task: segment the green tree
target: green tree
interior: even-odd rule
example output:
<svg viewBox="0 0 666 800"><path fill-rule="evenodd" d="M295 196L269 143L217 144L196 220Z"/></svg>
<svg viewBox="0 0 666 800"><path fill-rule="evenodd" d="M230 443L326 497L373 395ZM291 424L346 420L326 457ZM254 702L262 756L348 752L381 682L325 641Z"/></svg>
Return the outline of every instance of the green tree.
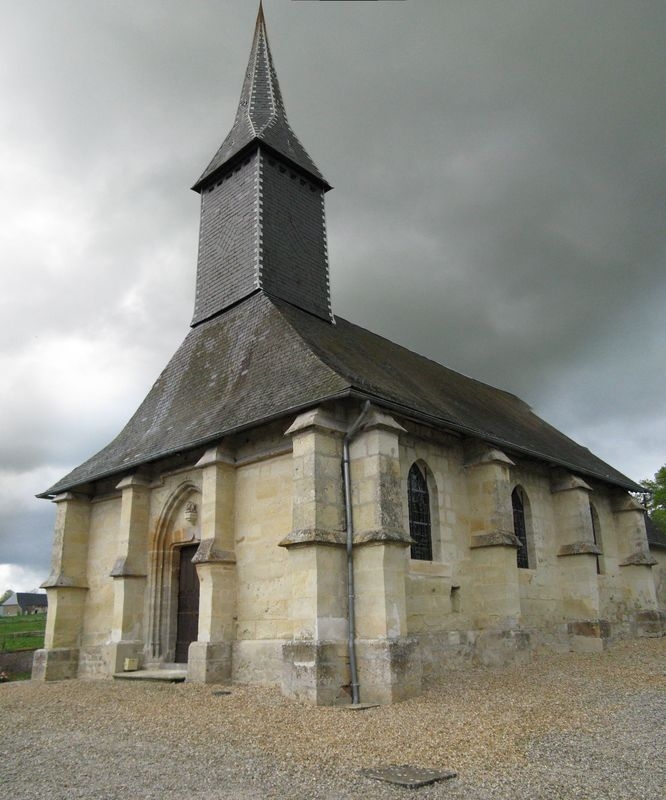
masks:
<svg viewBox="0 0 666 800"><path fill-rule="evenodd" d="M666 534L666 464L656 472L654 479L646 479L641 482L646 488L650 494L645 497L645 506L652 521L662 532Z"/></svg>
<svg viewBox="0 0 666 800"><path fill-rule="evenodd" d="M8 589L1 595L0 596L0 604L1 604L13 594L13 590L12 589Z"/></svg>

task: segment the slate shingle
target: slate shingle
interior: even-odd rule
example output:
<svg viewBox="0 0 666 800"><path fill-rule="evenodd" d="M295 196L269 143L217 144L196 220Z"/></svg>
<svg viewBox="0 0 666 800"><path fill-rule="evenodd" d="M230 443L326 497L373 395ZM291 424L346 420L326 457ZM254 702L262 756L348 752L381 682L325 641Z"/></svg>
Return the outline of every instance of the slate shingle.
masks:
<svg viewBox="0 0 666 800"><path fill-rule="evenodd" d="M258 190L259 152L255 153L202 193L195 304L192 326L197 324L241 300L259 287L258 266L259 228Z"/></svg>
<svg viewBox="0 0 666 800"><path fill-rule="evenodd" d="M232 432L284 416L331 399L351 396L364 397L440 428L461 432L636 492L641 487L536 416L527 404L510 394L464 376L340 318L332 324L259 292L221 315L192 329L131 420L112 443L46 491L45 497L112 474L120 474L149 461L215 441Z"/></svg>
<svg viewBox="0 0 666 800"><path fill-rule="evenodd" d="M283 299L328 321L333 320L330 301L329 276L324 211L324 194L321 189L286 167L277 159L262 156L261 266L260 285L269 294Z"/></svg>
<svg viewBox="0 0 666 800"><path fill-rule="evenodd" d="M288 122L282 97L270 50L263 12L260 6L256 23L252 46L235 120L232 128L213 158L193 187L197 192L226 163L254 141L262 142L275 150L297 166L303 169L325 188L330 187L292 130Z"/></svg>
<svg viewBox="0 0 666 800"><path fill-rule="evenodd" d="M202 219L193 328L128 424L110 444L41 495L55 494L109 476L120 475L149 462L211 443L232 432L267 422L334 398L361 397L443 429L458 431L628 489L639 491L639 486L536 416L527 405L514 396L461 375L342 319L331 322L323 196L329 187L288 125L260 8L250 57L234 127L194 188L202 191Z"/></svg>
<svg viewBox="0 0 666 800"><path fill-rule="evenodd" d="M260 288L326 320L332 320L330 301L324 207L324 194L329 187L289 126L268 43L263 13L260 7L249 61L234 125L210 164L194 188L202 193L201 220L194 316L191 324L195 326L236 304Z"/></svg>

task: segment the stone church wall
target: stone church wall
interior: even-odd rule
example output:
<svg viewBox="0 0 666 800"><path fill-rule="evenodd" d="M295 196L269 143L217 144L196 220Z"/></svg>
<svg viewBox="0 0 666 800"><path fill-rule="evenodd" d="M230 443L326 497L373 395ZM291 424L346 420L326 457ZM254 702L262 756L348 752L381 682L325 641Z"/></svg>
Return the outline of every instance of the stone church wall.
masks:
<svg viewBox="0 0 666 800"><path fill-rule="evenodd" d="M660 607L663 611L666 611L666 549L652 548L651 553L652 557L658 562L652 569L656 590L657 600Z"/></svg>
<svg viewBox="0 0 666 800"><path fill-rule="evenodd" d="M291 603L292 589L286 564L287 552L277 545L292 529L292 456L290 451L271 457L254 453L266 444L259 437L244 448L235 476L233 524L237 581L236 615L234 621L234 680L242 682L279 682L282 665L282 644L292 636ZM120 556L122 496L115 494L92 501L91 507L87 557L87 585L80 642L78 675L82 677L107 677L112 670L108 653L114 621L114 567ZM152 616L155 620L151 638L156 639L166 627L161 617L173 613L173 608L157 610L158 605L165 603L170 590L168 580L174 566L168 559L157 566L157 549L167 551L175 544L201 541L200 525L183 522L182 509L186 497L200 498L201 471L195 468L164 475L151 483L149 494L150 513L146 543L146 579L142 607L135 610L142 640L148 644ZM155 659L147 645L139 655L143 665ZM167 521L166 511L179 493L183 496ZM165 574L162 590L154 588L158 571ZM165 660L167 642L162 642L162 654L157 660Z"/></svg>
<svg viewBox="0 0 666 800"><path fill-rule="evenodd" d="M346 647L346 578L341 460L343 435L348 426L343 407L302 413L286 433L284 421L211 448L196 465L149 479L129 475L97 499L73 494L60 497L50 602L54 608L46 648L36 659L37 677L103 677L121 669L125 656L138 657L143 667L174 660L178 546L199 543L195 564L201 581L198 640L190 646L189 679L280 684L289 695L319 703L348 703L349 664ZM418 692L421 682L468 663L498 664L527 658L533 650L600 650L609 636L660 635L662 623L654 595L666 609L666 556L660 550L651 573L641 509L624 493L526 459L510 457L489 445L442 433L376 411L351 446L352 493L354 498L357 641L362 690L376 702L391 702ZM433 561L411 559L409 540L408 472L416 462L428 479ZM530 567L518 569L511 495L516 486L523 492Z"/></svg>
<svg viewBox="0 0 666 800"><path fill-rule="evenodd" d="M236 471L235 534L238 583L237 639L233 649L233 679L240 682L279 682L282 666L282 642L291 638L291 586L288 579L287 552L277 544L291 531L292 499L292 458L290 453L238 467Z"/></svg>
<svg viewBox="0 0 666 800"><path fill-rule="evenodd" d="M462 472L462 448L454 439L435 442L414 436L404 438L400 452L402 482L403 524L405 531L409 531L409 522L407 476L411 465L416 462L426 469L429 485L433 543L433 562L411 560L409 548L404 551L408 563L407 576L407 608L408 630L410 634L424 634L470 627L469 605L466 601L469 595L470 582L465 575L464 563L467 549L466 534L464 529L466 489Z"/></svg>
<svg viewBox="0 0 666 800"><path fill-rule="evenodd" d="M562 621L562 601L560 571L557 554L557 521L552 502L549 477L544 470L518 463L511 471L512 484L522 488L526 505L526 519L528 550L530 559L530 569L515 569L519 585L520 612L521 626L528 628L536 628L555 625Z"/></svg>
<svg viewBox="0 0 666 800"><path fill-rule="evenodd" d="M635 511L624 495L594 482L590 485L527 459L511 458L491 449L466 451L463 442L452 437L434 436L412 425L400 442L405 527L408 531L407 475L412 464L418 463L427 475L430 498L433 550L433 562L412 560L406 549L407 614L409 634L419 640L424 678L435 677L443 667L461 666L465 662L497 663L526 656L529 650L600 650L609 637L651 633L654 602L649 567L642 562L640 531L633 532L627 521ZM513 525L510 494L517 486L523 491L530 567L517 568L515 547L510 541ZM495 496L484 512L474 485L479 467L482 471L483 504ZM653 568L664 601L664 566ZM590 502L597 513L596 529L591 520ZM596 536L599 553L592 547Z"/></svg>
<svg viewBox="0 0 666 800"><path fill-rule="evenodd" d="M91 505L90 530L88 547L87 574L88 591L86 597L81 638L81 650L78 674L82 677L92 677L108 674L105 663L105 648L110 638L113 607L113 581L110 575L116 559L118 531L120 521L121 501L120 494L95 501Z"/></svg>

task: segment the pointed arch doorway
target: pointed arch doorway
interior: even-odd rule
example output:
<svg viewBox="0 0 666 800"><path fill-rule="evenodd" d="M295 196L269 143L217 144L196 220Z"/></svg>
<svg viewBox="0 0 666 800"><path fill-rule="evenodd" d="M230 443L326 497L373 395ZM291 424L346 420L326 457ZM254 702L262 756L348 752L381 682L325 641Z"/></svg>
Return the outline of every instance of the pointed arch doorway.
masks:
<svg viewBox="0 0 666 800"><path fill-rule="evenodd" d="M192 642L197 640L198 634L199 604L199 581L195 565L192 561L198 549L198 543L178 548L178 559L179 563L176 626L175 663L187 663L189 646Z"/></svg>
<svg viewBox="0 0 666 800"><path fill-rule="evenodd" d="M197 511L198 489L191 481L185 480L173 490L163 506L150 547L148 614L149 618L146 647L148 664L155 667L164 663L187 663L188 650L190 643L198 638L198 621L199 583L195 565L192 560L200 544L200 530Z"/></svg>

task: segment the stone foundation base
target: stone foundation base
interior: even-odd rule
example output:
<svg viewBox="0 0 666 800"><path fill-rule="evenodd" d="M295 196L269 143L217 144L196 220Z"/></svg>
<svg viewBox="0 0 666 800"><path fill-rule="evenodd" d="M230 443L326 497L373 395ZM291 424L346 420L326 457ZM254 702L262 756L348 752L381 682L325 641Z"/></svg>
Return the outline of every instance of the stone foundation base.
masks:
<svg viewBox="0 0 666 800"><path fill-rule="evenodd" d="M636 613L634 622L635 626L634 636L642 637L660 637L666 635L666 612L659 610L647 610Z"/></svg>
<svg viewBox="0 0 666 800"><path fill-rule="evenodd" d="M232 646L232 683L243 684L267 684L280 685L282 681L283 669L283 647L286 640L240 640L234 642Z"/></svg>
<svg viewBox="0 0 666 800"><path fill-rule="evenodd" d="M284 644L282 650L283 658L282 691L287 697L319 705L345 705L350 703L351 699L347 644L343 642L290 641Z"/></svg>
<svg viewBox="0 0 666 800"><path fill-rule="evenodd" d="M527 661L535 650L540 649L559 652L568 652L570 648L569 638L564 629L555 631L547 637L540 636L538 631L511 628L502 630L456 630L422 634L417 637L419 653L421 657L424 681L438 680L446 670L462 669L469 665L499 666Z"/></svg>
<svg viewBox="0 0 666 800"><path fill-rule="evenodd" d="M602 652L605 648L611 636L611 627L608 621L595 619L597 620L582 620L568 623L567 629L570 636L572 651L583 653Z"/></svg>
<svg viewBox="0 0 666 800"><path fill-rule="evenodd" d="M193 642L189 645L187 671L187 681L199 683L230 683L232 675L232 644L228 643Z"/></svg>
<svg viewBox="0 0 666 800"><path fill-rule="evenodd" d="M577 653L594 653L603 652L607 644L607 640L594 637L578 636L575 635L571 637L571 651Z"/></svg>
<svg viewBox="0 0 666 800"><path fill-rule="evenodd" d="M78 673L79 659L79 648L59 648L57 649L41 649L35 651L32 669L32 679L38 681L52 681L76 678Z"/></svg>
<svg viewBox="0 0 666 800"><path fill-rule="evenodd" d="M475 645L474 662L486 666L500 666L512 663L518 663L526 661L529 657L532 646L531 635L527 630L508 629L507 630L485 631L479 631L475 639Z"/></svg>
<svg viewBox="0 0 666 800"><path fill-rule="evenodd" d="M106 645L104 649L104 660L107 666L108 671L111 675L124 671L124 667L125 659L137 659L139 669L142 665L143 642L116 642Z"/></svg>
<svg viewBox="0 0 666 800"><path fill-rule="evenodd" d="M360 693L360 702L386 704L401 701L417 695L422 691L422 673L421 656L418 646L418 642L415 638L402 637L402 638L382 640L357 640L356 647Z"/></svg>
<svg viewBox="0 0 666 800"><path fill-rule="evenodd" d="M0 652L0 672L5 672L11 677L18 674L23 675L31 672L34 655L34 651L14 651L10 652Z"/></svg>

